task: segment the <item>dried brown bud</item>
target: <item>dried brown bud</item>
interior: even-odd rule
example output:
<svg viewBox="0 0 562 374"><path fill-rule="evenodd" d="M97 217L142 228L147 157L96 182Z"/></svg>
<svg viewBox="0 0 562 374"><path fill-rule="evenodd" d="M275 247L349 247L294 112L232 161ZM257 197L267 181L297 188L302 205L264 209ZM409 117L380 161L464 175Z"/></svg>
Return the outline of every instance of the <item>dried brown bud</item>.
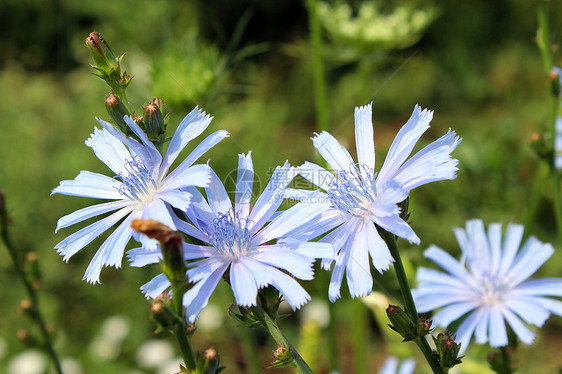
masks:
<svg viewBox="0 0 562 374"><path fill-rule="evenodd" d="M166 243L173 239L177 234L167 226L160 222L153 219L134 219L131 224L131 226L134 230L147 236L152 239L155 239L161 242Z"/></svg>

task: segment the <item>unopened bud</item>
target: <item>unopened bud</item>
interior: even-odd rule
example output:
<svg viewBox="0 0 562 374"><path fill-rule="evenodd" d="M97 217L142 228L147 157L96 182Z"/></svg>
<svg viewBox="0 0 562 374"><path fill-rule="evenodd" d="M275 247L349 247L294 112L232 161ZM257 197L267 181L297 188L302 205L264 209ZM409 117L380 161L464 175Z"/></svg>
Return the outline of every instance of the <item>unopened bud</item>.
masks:
<svg viewBox="0 0 562 374"><path fill-rule="evenodd" d="M40 285L40 273L38 260L39 256L36 252L31 252L26 255L25 270L26 276L29 281L35 289L38 289Z"/></svg>
<svg viewBox="0 0 562 374"><path fill-rule="evenodd" d="M275 287L270 286L263 288L258 291L258 303L264 310L273 320L277 320L278 310L280 305L283 299L279 291Z"/></svg>
<svg viewBox="0 0 562 374"><path fill-rule="evenodd" d="M460 349L460 344L454 342L455 336L451 336L449 332L440 333L434 340L437 351L439 355L439 359L440 365L444 368L451 368L456 365L460 363L462 357L458 357L458 353Z"/></svg>
<svg viewBox="0 0 562 374"><path fill-rule="evenodd" d="M38 338L30 333L28 330L24 329L19 329L16 334L17 338L24 344L29 347L32 348L40 346L40 343Z"/></svg>
<svg viewBox="0 0 562 374"><path fill-rule="evenodd" d="M279 368L291 365L293 362L293 358L288 348L283 346L278 346L276 350L272 352L275 359L268 368L268 369Z"/></svg>
<svg viewBox="0 0 562 374"><path fill-rule="evenodd" d="M170 307L160 300L154 300L150 306L151 317L160 328L164 330L171 330L176 324L180 322L176 314L172 311Z"/></svg>
<svg viewBox="0 0 562 374"><path fill-rule="evenodd" d="M103 38L98 32L91 32L85 41L86 45L90 52L94 60L97 65L96 68L100 70L105 71L108 75L111 70L117 71L119 74L120 64L119 66L120 58L115 57L109 46Z"/></svg>
<svg viewBox="0 0 562 374"><path fill-rule="evenodd" d="M32 301L28 299L25 299L21 301L20 305L17 310L19 314L22 314L28 317L33 320L35 320L36 316L37 316Z"/></svg>
<svg viewBox="0 0 562 374"><path fill-rule="evenodd" d="M197 373L206 374L214 374L220 371L219 364L219 356L217 352L214 348L209 348L199 355L197 362L197 366L196 371Z"/></svg>
<svg viewBox="0 0 562 374"><path fill-rule="evenodd" d="M424 336L428 334L431 330L432 320L427 320L426 316L424 315L418 319L416 326L417 328L418 336Z"/></svg>
<svg viewBox="0 0 562 374"><path fill-rule="evenodd" d="M400 334L404 339L404 341L414 340L418 335L416 326L410 317L403 309L398 306L390 305L386 310L387 315L392 325L387 325L392 329Z"/></svg>
<svg viewBox="0 0 562 374"><path fill-rule="evenodd" d="M128 110L121 100L115 95L112 93L108 95L106 95L105 101L105 106L107 111L111 118L118 126L121 131L126 134L130 134L131 131L128 126L124 120L124 115L131 116Z"/></svg>
<svg viewBox="0 0 562 374"><path fill-rule="evenodd" d="M151 103L147 104L143 109L143 122L147 135L150 140L157 140L161 135L165 134L166 127L162 111L158 103L161 103L161 100L157 102L155 98Z"/></svg>

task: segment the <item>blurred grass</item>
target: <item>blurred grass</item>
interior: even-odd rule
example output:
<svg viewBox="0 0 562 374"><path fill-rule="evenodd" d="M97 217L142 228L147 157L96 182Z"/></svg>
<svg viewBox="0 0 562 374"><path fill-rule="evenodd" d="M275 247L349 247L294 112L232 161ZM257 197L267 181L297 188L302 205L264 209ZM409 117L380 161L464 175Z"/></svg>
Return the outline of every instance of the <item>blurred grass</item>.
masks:
<svg viewBox="0 0 562 374"><path fill-rule="evenodd" d="M135 366L135 350L151 335L147 304L137 289L155 274L155 269L104 269L100 286L90 286L80 279L103 236L64 264L52 247L76 229L70 227L54 235L57 218L92 203L89 199L48 195L61 179L72 179L82 170L111 173L83 143L96 124L95 116L105 117L102 94L107 93L102 81L90 75L88 53L82 45L83 38L94 29L102 33L117 54L128 50L124 65L134 76L130 96L138 111L156 88L172 110L170 134L183 116L192 109L181 96L198 77L184 73L175 80L156 80L154 66L165 76L175 76L175 65L198 56L183 55L180 45L188 35L197 35L201 48L212 48L218 59L225 56L230 33L246 9L253 10L239 48L266 43L267 48L231 67L226 78L204 85L211 93L190 98L215 117L206 134L224 128L233 134L205 156L219 175L228 177L237 166L237 154L252 150L259 188L264 188L272 168L287 160L297 166L305 160L320 161L309 139L315 130L314 107L310 60L300 47L306 46L306 15L301 3L294 1L280 5L270 1L233 5L227 2L123 1L97 3L58 0L43 3L7 0L0 5L1 17L13 32L0 38L0 134L0 186L5 192L12 225L12 235L22 252L39 251L44 279L40 298L48 320L57 324L60 356L78 358L89 373L126 372ZM452 128L465 139L453 155L460 160L458 179L416 189L411 195L412 225L422 240L420 248L399 243L412 264L425 264L420 252L431 243L458 254L451 226L462 226L468 218L481 217L487 222L523 222L539 161L529 146L532 133L545 129L547 94L539 54L534 44L535 20L534 3L521 0L496 2L478 1L454 5L443 0L432 2L442 13L414 47L378 55L375 51L357 63L332 67L328 74L328 94L334 135L350 150L354 150L353 107L373 101L378 166L400 126L405 123L416 103L435 110L432 127L420 142L419 149ZM8 356L0 360L0 374L10 357L26 348L14 338L18 328L29 326L15 311L24 289L17 283L6 252L0 253L1 311L0 331L9 344ZM521 347L520 372L547 372L562 365L559 355L561 319L553 316L532 348ZM99 361L87 349L105 319L114 315L125 315L134 325L117 361ZM244 354L235 324L227 318L226 329L210 334L197 332L194 344L200 349L215 345L230 372L243 371ZM548 185L529 229L539 240L555 242L554 218ZM374 343L369 349L369 367L374 371L385 358L380 352L383 339L375 325L368 334ZM345 297L338 304L342 348L350 345L346 320L351 308ZM540 276L562 276L560 247L553 257L540 271ZM553 35L562 35L562 5L552 2ZM328 274L320 273L319 281L306 284L314 297L325 294ZM223 285L213 299L224 311L233 298ZM293 341L298 341L298 316L282 321ZM474 349L471 366L481 369L485 351ZM52 19L33 28L24 25L40 16ZM393 279L385 274L378 280L396 292ZM271 344L261 351L263 365L270 360ZM351 363L351 352L341 348L342 363Z"/></svg>

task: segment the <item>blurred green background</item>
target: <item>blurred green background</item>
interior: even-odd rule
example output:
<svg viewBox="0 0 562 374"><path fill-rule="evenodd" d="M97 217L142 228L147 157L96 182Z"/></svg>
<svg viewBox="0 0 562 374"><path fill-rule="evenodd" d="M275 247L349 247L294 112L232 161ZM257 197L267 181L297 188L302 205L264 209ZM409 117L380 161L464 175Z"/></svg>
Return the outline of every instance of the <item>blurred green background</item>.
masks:
<svg viewBox="0 0 562 374"><path fill-rule="evenodd" d="M82 170L110 173L84 144L99 117L108 118L102 103L108 87L90 72L90 57L83 41L90 31L100 31L117 55L126 51L125 69L135 77L128 91L130 100L137 111L153 97L162 97L172 112L170 133L185 114L198 104L215 117L206 133L226 128L232 135L205 156L220 177L229 175L237 166L237 154L253 150L255 171L263 189L271 168L287 160L296 166L306 160L320 161L309 139L316 129L312 61L306 5L301 1L209 1L137 0L95 1L47 0L3 0L0 4L0 23L5 31L0 36L0 186L6 196L14 240L21 252L38 251L44 280L40 298L48 320L56 325L56 347L62 358L71 358L77 373L160 373L166 370L140 361L142 343L149 339L174 344L164 336L153 336L147 303L137 289L157 272L152 268L104 269L101 285L91 286L80 280L103 236L65 263L52 247L75 230L73 226L54 235L57 218L94 202L87 199L48 195L61 179L72 179ZM549 91L536 43L536 1L516 0L455 2L436 0L411 2L401 7L398 2L378 1L375 6L354 0L347 9L339 3L319 4L331 131L349 150L354 150L353 107L373 101L378 166L400 126L407 120L416 103L435 110L432 126L421 142L427 144L453 127L464 140L453 155L460 160L458 179L423 187L411 193L412 225L422 240L420 248L399 242L411 269L425 262L420 254L431 242L458 255L451 228L478 216L490 222L519 222L540 239L554 243L558 251L539 272L541 276L562 276L560 247L557 243L550 183L545 183L540 194L536 194L544 164L530 147L532 133L546 131ZM223 322L198 329L194 343L197 349L218 348L228 373L245 372L246 352L240 342L253 338L266 347L260 350L260 365L266 366L274 345L257 332L248 337L226 314L226 307L233 301L230 292L222 285L212 300L215 306L208 320ZM18 328L34 328L15 310L24 295L4 248L0 253L0 336L0 373L6 372L16 356L28 348L15 338ZM521 347L518 363L523 373L551 372L562 366L562 321L552 316L533 347ZM373 372L381 365L386 353L409 355L394 339L380 332L387 326L369 316L368 368ZM350 302L345 290L343 299L336 304L343 373L351 373L353 356L349 325ZM282 322L295 342L324 341L321 332L307 329L303 317L294 316ZM485 373L485 349L473 348L460 372ZM562 3L552 1L550 9L551 29L555 43L562 34ZM307 285L314 299L324 299L327 288L328 273ZM393 292L398 288L386 274L378 280ZM325 372L327 359L320 354L318 372ZM105 330L123 335L103 341ZM418 372L428 371L419 358ZM562 64L561 54L555 54L555 63ZM100 346L111 352L100 353Z"/></svg>

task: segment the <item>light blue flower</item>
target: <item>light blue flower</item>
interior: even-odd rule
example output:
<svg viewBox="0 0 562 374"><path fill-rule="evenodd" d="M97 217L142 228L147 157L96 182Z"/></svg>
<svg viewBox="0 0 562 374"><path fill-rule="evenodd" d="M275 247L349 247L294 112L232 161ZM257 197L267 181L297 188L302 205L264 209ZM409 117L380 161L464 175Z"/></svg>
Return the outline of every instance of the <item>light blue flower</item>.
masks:
<svg viewBox="0 0 562 374"><path fill-rule="evenodd" d="M358 161L357 165L346 149L329 133L323 132L312 138L313 143L335 174L313 163L305 162L300 168L300 174L324 191L289 190L286 196L306 202L328 202L332 207L324 212L319 222L301 237L311 239L334 229L319 241L331 243L338 252L329 288L329 297L332 302L339 298L342 280L345 272L350 292L353 297L362 297L371 293L373 283L369 263L369 254L375 268L381 273L388 269L393 259L386 244L377 231L376 225L389 232L417 244L421 241L412 229L400 216L400 208L396 205L408 197L409 191L424 184L436 181L455 178L458 160L452 159L450 154L461 141L452 130L408 159L419 138L429 127L433 112L416 107L411 117L398 133L379 172L375 173L375 154L371 104L355 108L355 133ZM322 267L329 269L332 261L325 260Z"/></svg>
<svg viewBox="0 0 562 374"><path fill-rule="evenodd" d="M539 327L543 325L551 313L562 315L562 302L546 296L562 296L562 278L551 278L528 280L546 261L555 251L550 244L543 243L531 236L520 249L524 229L523 225L509 224L502 244L502 228L500 223L493 223L489 225L487 234L482 220L477 219L466 222L466 231L457 227L454 231L462 252L461 260L457 261L445 251L435 246L431 246L424 252L424 256L430 259L444 269L447 273L425 268L419 268L417 274L418 287L413 293L418 311L422 313L443 308L432 316L434 323L444 327L466 315L456 332L456 341L461 343L461 353L467 349L473 333L478 344L490 343L491 347L502 347L508 344L506 322L522 342L529 345L533 342L535 333L529 329L525 323Z"/></svg>
<svg viewBox="0 0 562 374"><path fill-rule="evenodd" d="M416 365L415 359L407 359L402 362L399 368L399 360L395 357L388 357L385 361L382 367L377 374L411 374L414 372Z"/></svg>
<svg viewBox="0 0 562 374"><path fill-rule="evenodd" d="M91 283L99 283L99 276L103 265L120 267L125 247L132 236L143 244L146 250L156 249L156 241L133 232L130 226L132 220L136 218L152 218L164 223L174 229L179 220L170 207L185 211L189 205L192 195L184 189L190 186L207 186L210 179L210 168L206 165L193 165L193 163L212 147L230 134L223 130L213 133L194 149L188 157L173 171L167 174L171 165L188 142L202 133L208 126L212 118L196 107L181 122L171 140L166 153L163 157L139 127L132 119L125 117L125 121L141 142L126 136L107 122L97 119L104 129L96 129L85 144L93 149L96 156L114 172L113 177L82 170L74 180L61 181L59 186L53 189L52 193L101 199L115 200L81 209L59 219L56 230L69 226L108 212L117 211L72 234L55 246L66 261L101 234L120 221L124 219L108 238L101 245L87 269L84 278Z"/></svg>
<svg viewBox="0 0 562 374"><path fill-rule="evenodd" d="M194 188L189 191L195 196L187 213L192 224L177 225L178 229L209 245L184 244L186 260L199 260L188 264L187 276L190 281L196 283L185 295L183 300L188 320L193 323L199 313L204 308L222 276L229 270L229 279L237 304L243 306L256 305L258 289L271 285L279 291L294 310L305 304L311 298L295 279L313 280L313 263L315 258L333 258L335 252L330 244L292 240L290 234L309 225L328 205L298 204L285 211L276 213L283 199L287 186L296 174L296 170L287 164L276 168L265 190L252 208L250 204L254 176L251 153L239 156L234 208L220 179L212 172L210 185L205 188L207 200ZM142 266L160 261L160 251L152 252L141 249L128 251L132 266ZM141 288L147 295L154 298L170 286L165 276L161 274Z"/></svg>

